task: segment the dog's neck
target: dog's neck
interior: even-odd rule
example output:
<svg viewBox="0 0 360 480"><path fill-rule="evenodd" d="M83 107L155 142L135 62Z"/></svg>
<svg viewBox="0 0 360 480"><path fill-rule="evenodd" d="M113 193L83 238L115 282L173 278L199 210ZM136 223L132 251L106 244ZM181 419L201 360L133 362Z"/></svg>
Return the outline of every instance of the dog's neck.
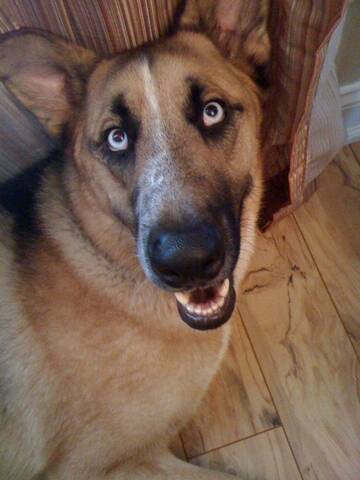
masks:
<svg viewBox="0 0 360 480"><path fill-rule="evenodd" d="M136 241L130 231L115 218L107 214L101 209L88 191L81 185L75 170L69 166L66 171L67 183L72 183L71 193L64 188L64 179L50 170L46 176L40 199L40 215L48 233L54 243L61 252L62 257L79 277L79 281L86 282L89 287L96 289L97 293L101 292L124 313L141 322L156 322L157 327L175 329L188 329L179 318L174 296L158 288L149 281L143 272L136 253ZM72 182L68 182L70 175Z"/></svg>

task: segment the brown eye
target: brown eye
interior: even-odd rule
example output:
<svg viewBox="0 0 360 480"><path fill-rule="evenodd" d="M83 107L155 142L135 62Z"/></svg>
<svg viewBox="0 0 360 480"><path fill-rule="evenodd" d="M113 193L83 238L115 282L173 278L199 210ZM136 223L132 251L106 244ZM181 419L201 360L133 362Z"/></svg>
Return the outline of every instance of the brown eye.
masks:
<svg viewBox="0 0 360 480"><path fill-rule="evenodd" d="M219 123L224 120L225 116L225 112L223 107L217 102L213 101L206 104L203 110L203 119L204 125L209 127L218 123Z"/></svg>
<svg viewBox="0 0 360 480"><path fill-rule="evenodd" d="M115 151L124 151L128 149L128 137L125 131L124 131L120 129L117 128L113 129L109 132L107 140L110 150Z"/></svg>

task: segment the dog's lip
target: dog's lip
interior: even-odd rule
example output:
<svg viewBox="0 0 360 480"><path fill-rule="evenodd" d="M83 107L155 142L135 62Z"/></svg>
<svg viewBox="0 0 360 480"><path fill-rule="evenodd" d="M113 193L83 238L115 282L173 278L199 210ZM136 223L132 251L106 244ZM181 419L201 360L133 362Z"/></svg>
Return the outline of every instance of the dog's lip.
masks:
<svg viewBox="0 0 360 480"><path fill-rule="evenodd" d="M236 300L236 296L232 280L228 278L216 286L194 289L187 292L179 292L175 293L179 314L183 321L192 328L199 330L217 329L229 320L233 312ZM213 298L206 299L209 294Z"/></svg>

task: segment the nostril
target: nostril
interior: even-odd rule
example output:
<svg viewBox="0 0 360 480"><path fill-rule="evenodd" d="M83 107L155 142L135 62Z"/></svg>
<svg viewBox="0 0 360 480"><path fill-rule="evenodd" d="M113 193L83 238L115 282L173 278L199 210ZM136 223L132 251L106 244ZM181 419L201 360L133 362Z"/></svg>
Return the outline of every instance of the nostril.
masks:
<svg viewBox="0 0 360 480"><path fill-rule="evenodd" d="M162 275L171 278L177 278L181 276L178 272L162 266L158 266L157 268L157 272Z"/></svg>
<svg viewBox="0 0 360 480"><path fill-rule="evenodd" d="M220 252L219 250L218 255L213 255L209 258L206 261L203 266L204 273L210 276L214 276L218 273L221 268L223 264L223 256L221 250Z"/></svg>
<svg viewBox="0 0 360 480"><path fill-rule="evenodd" d="M215 263L218 262L219 259L213 255L214 256L212 256L204 261L203 268L205 270L213 269Z"/></svg>

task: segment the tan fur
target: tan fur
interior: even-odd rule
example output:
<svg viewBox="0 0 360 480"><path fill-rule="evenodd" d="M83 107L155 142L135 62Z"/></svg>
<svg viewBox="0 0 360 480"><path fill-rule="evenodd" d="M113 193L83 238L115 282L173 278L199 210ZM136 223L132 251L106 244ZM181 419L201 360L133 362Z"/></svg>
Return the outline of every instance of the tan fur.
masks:
<svg viewBox="0 0 360 480"><path fill-rule="evenodd" d="M241 281L253 248L261 191L260 139L261 109L259 92L249 74L228 63L206 37L196 33L180 32L166 43L154 47L150 86L144 84L149 66L141 54L136 54L120 69L118 57L101 61L94 68L95 56L81 51L65 61L69 71L80 61L84 72L94 69L88 82L85 102L76 111L76 95L69 98L53 64L61 60L51 57L40 39L41 58L46 57L46 68L55 77L52 87L59 90L62 114L58 117L58 104L36 101L37 89L32 87L29 101L27 92L26 64L21 75L3 65L2 75L7 75L7 85L29 107L36 102L35 111L52 133L58 136L65 122L73 133L68 153L72 158L61 175L53 168L49 168L43 180L38 203L37 217L43 232L29 248L20 251L8 219L3 217L0 248L1 267L0 292L0 480L12 480L189 479L224 479L233 477L207 471L180 461L167 452L167 445L195 412L226 351L231 323L213 331L202 332L191 329L180 320L172 294L158 288L147 278L140 263L132 230L116 218L113 212L120 209L123 220L133 225L130 193L133 182L141 182L149 188L160 181L162 198L152 195L153 211L161 211L161 215L176 218L184 208L203 208L216 189L216 179L223 174L234 190L250 173L254 186L244 203L241 225L241 247L235 280ZM243 105L246 110L237 119L235 140L219 146L204 146L178 114L184 94L184 75L207 79L212 85L209 96L222 95ZM88 137L96 138L104 127L116 121L108 110L111 99L119 91L126 92L128 104L142 118L143 128L138 145L136 167L131 177L116 177L100 156L89 147ZM23 35L0 42L0 57L13 58ZM174 151L193 161L180 169ZM172 160L165 169L161 152L167 148ZM149 101L150 92L155 92L158 105ZM86 89L77 79L76 93ZM155 123L158 134L155 142L152 138ZM176 182L184 186L178 190L173 188Z"/></svg>

